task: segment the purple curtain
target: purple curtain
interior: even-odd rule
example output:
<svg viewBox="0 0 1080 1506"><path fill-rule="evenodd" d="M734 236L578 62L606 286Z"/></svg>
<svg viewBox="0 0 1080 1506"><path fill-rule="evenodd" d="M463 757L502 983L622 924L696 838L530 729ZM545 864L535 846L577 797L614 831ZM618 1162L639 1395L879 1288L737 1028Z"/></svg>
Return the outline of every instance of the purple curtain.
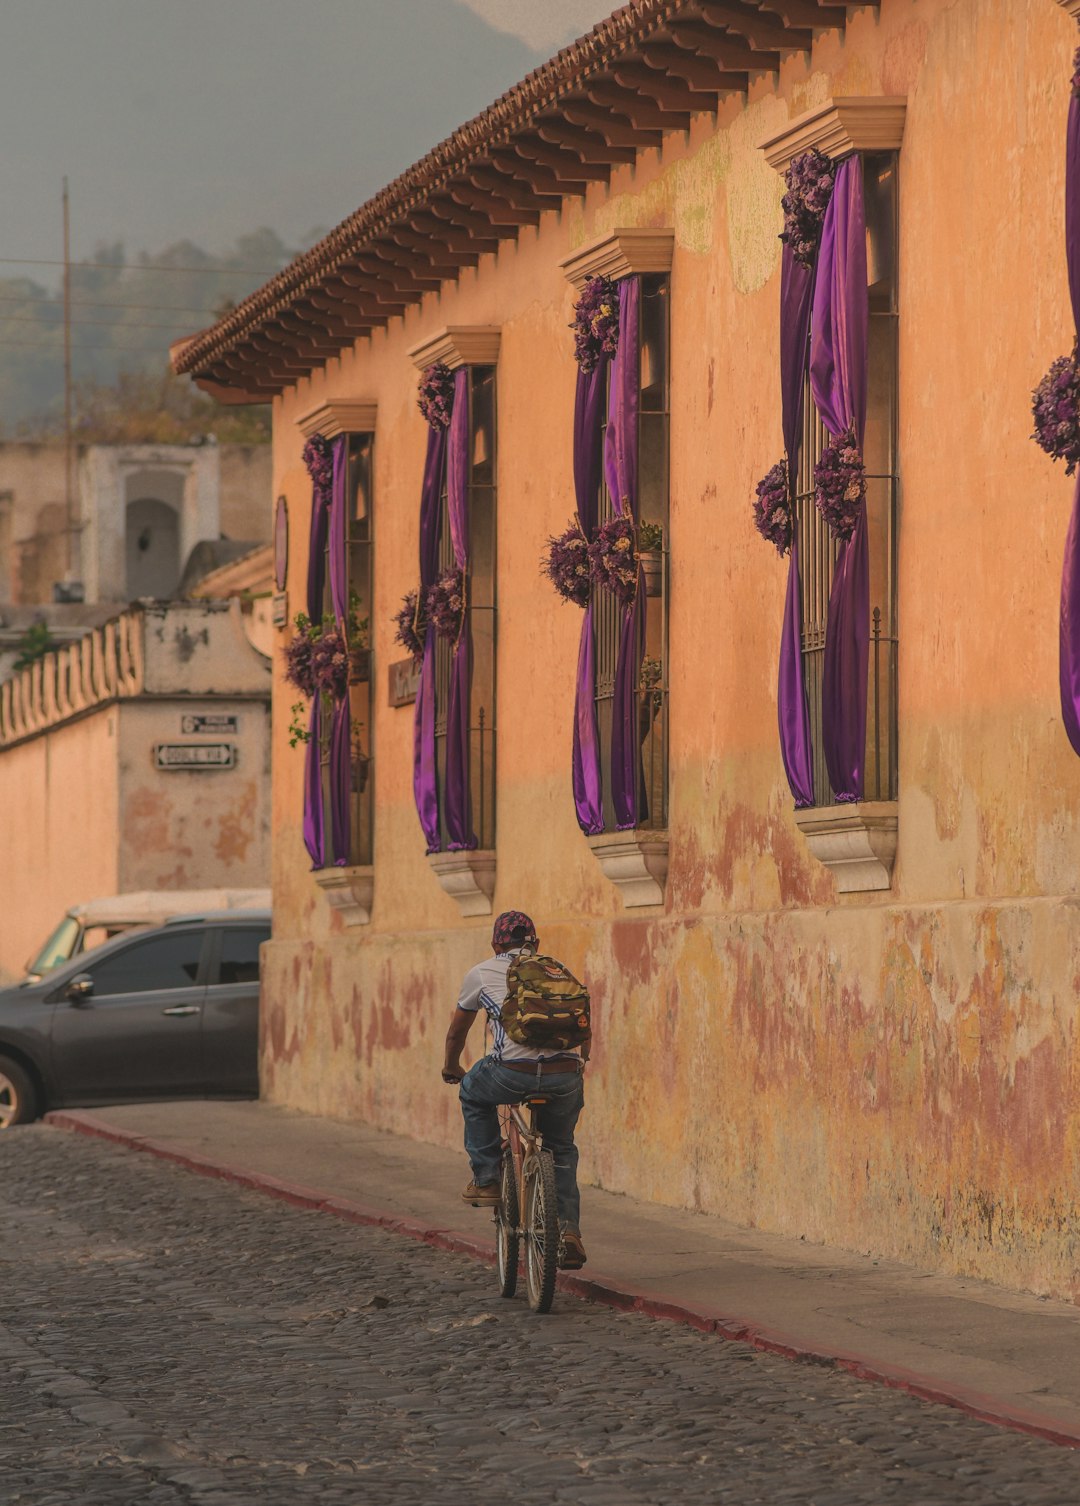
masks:
<svg viewBox="0 0 1080 1506"><path fill-rule="evenodd" d="M1073 750L1080 756L1080 480L1078 476L1066 541L1062 578L1059 635L1059 680L1063 723ZM1067 130L1065 223L1068 274L1075 329L1080 337L1080 99L1073 93L1070 100Z"/></svg>
<svg viewBox="0 0 1080 1506"><path fill-rule="evenodd" d="M778 678L778 717L781 751L787 778L797 809L813 806L812 746L809 713L805 690L801 636L801 594L798 558L798 532L794 528L791 545ZM780 346L783 429L791 492L796 488L801 447L805 373L808 359L808 341L814 281L811 271L798 264L786 242L782 253Z"/></svg>
<svg viewBox="0 0 1080 1506"><path fill-rule="evenodd" d="M414 798L429 854L440 850L435 724L435 629L429 625L426 632L414 720ZM429 428L421 501L419 540L420 590L422 598L431 586L438 572L440 498L447 450L447 429Z"/></svg>
<svg viewBox="0 0 1080 1506"><path fill-rule="evenodd" d="M303 840L315 870L326 866L326 839L321 771L321 697L317 694L313 697L309 721L309 737L305 754L303 822ZM330 497L324 488L313 484L310 528L307 585L307 615L313 624L320 624L323 614L323 599L325 580L325 559Z"/></svg>
<svg viewBox="0 0 1080 1506"><path fill-rule="evenodd" d="M349 694L347 687L345 694L333 704L330 738L329 788L331 840L335 866L345 866L348 861L350 845L351 745ZM348 520L347 513L348 439L341 434L332 441L333 474L329 513L329 569L332 604L339 631L346 633L349 609L348 592Z"/></svg>
<svg viewBox="0 0 1080 1506"><path fill-rule="evenodd" d="M605 459L605 474L614 510L619 515L627 514L636 524L638 511L637 461L638 452L640 278L632 275L619 282L619 342L611 367ZM611 744L611 792L617 830L631 829L637 824L639 791L642 782L637 713L637 694L645 640L646 594L639 566L637 589L632 603L624 608L616 665Z"/></svg>
<svg viewBox="0 0 1080 1506"><path fill-rule="evenodd" d="M593 610L591 600L584 613L580 641L575 694L572 776L574 799L579 826L589 836L603 831L603 815L599 737L595 697L595 652L593 632ZM590 541L598 524L598 506L602 464L601 441L603 400L606 389L609 359L604 355L589 373L578 368L574 420L574 480L578 519L585 537Z"/></svg>
<svg viewBox="0 0 1080 1506"><path fill-rule="evenodd" d="M445 790L445 819L449 850L472 850L478 845L472 826L470 774L471 622L467 609L465 619L452 659L448 708ZM456 371L452 416L447 445L447 487L448 517L455 560L468 589L469 525L468 498L470 418L469 407L468 369L463 366Z"/></svg>
<svg viewBox="0 0 1080 1506"><path fill-rule="evenodd" d="M861 159L856 154L841 162L824 224L816 271L812 321L810 374L812 394L827 428L835 438L852 425L861 450L865 438L868 354L868 294ZM851 539L840 544L829 605L823 674L823 747L832 790L839 803L862 800L865 749L869 636L869 576L866 507L862 505Z"/></svg>

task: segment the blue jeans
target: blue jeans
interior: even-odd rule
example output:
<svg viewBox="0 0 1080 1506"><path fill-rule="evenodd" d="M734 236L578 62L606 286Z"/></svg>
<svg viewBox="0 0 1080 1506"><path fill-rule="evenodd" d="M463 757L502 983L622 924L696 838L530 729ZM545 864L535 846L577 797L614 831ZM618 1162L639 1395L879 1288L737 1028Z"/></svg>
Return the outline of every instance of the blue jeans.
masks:
<svg viewBox="0 0 1080 1506"><path fill-rule="evenodd" d="M584 1102L582 1068L575 1066L565 1073L534 1074L503 1067L489 1056L476 1063L462 1079L459 1095L464 1119L464 1140L475 1183L480 1186L499 1182L502 1150L497 1106L518 1103L539 1092L548 1098L548 1103L537 1109L537 1120L545 1147L553 1153L559 1219L574 1231L579 1231L580 1203L577 1181L578 1154L573 1133Z"/></svg>

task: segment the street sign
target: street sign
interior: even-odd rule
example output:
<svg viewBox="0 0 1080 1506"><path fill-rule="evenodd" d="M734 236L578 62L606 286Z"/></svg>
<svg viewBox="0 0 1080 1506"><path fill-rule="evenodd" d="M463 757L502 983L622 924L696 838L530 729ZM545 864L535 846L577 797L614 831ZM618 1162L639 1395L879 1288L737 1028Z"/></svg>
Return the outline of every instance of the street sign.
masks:
<svg viewBox="0 0 1080 1506"><path fill-rule="evenodd" d="M397 708L415 702L418 693L420 672L418 667L412 658L391 662L388 667L389 673L389 704Z"/></svg>
<svg viewBox="0 0 1080 1506"><path fill-rule="evenodd" d="M239 730L239 719L236 714L185 714L181 716L181 726L180 730L182 735L237 734Z"/></svg>
<svg viewBox="0 0 1080 1506"><path fill-rule="evenodd" d="M164 771L208 771L234 768L236 764L236 745L224 743L204 743L200 744L156 744L153 750L156 769Z"/></svg>

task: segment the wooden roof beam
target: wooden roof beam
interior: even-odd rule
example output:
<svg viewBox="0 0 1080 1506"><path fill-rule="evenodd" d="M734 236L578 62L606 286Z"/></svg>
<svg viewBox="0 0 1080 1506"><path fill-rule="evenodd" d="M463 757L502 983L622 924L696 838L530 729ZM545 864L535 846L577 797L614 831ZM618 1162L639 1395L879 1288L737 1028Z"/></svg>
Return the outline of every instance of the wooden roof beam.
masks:
<svg viewBox="0 0 1080 1506"><path fill-rule="evenodd" d="M410 215L408 224L422 234L437 238L452 251L475 252L479 254L494 253L499 248L499 239L489 233L485 235L447 218L439 218L427 209Z"/></svg>
<svg viewBox="0 0 1080 1506"><path fill-rule="evenodd" d="M452 184L450 191L454 200L468 208L480 210L494 226L511 225L516 227L522 225L539 226L539 209L516 206L504 201L493 200L491 195L470 182L461 182Z"/></svg>
<svg viewBox="0 0 1080 1506"><path fill-rule="evenodd" d="M250 337L246 344L252 351L252 362L257 370L269 372L272 377L291 382L302 376L307 375L311 368L312 360L303 358L293 348L273 339L268 332L269 328L265 327Z"/></svg>
<svg viewBox="0 0 1080 1506"><path fill-rule="evenodd" d="M238 361L231 355L222 361L217 361L203 371L194 374L195 381L200 384L205 381L224 388L239 388L248 393L269 400L281 390L279 384L269 380L262 368L251 368Z"/></svg>
<svg viewBox="0 0 1080 1506"><path fill-rule="evenodd" d="M636 159L636 152L633 146L613 145L594 129L572 124L563 118L555 119L544 118L538 122L536 128L541 140L575 153L586 163L602 165L609 170L612 165L621 164L632 165Z"/></svg>
<svg viewBox="0 0 1080 1506"><path fill-rule="evenodd" d="M791 53L810 50L813 41L812 30L782 24L755 6L750 6L738 0L696 0L696 9L706 23L736 33L754 50L765 51L772 49L782 53Z"/></svg>
<svg viewBox="0 0 1080 1506"><path fill-rule="evenodd" d="M761 9L765 12L778 15L787 25L808 27L812 29L842 29L846 26L847 12L845 6L823 0L772 0L760 0ZM878 0L867 0L868 4L876 4Z"/></svg>
<svg viewBox="0 0 1080 1506"><path fill-rule="evenodd" d="M351 300L335 297L328 290L320 289L309 294L305 301L317 310L321 310L335 332L343 332L358 338L377 325L385 325L389 320L389 315L384 311L375 310Z"/></svg>
<svg viewBox="0 0 1080 1506"><path fill-rule="evenodd" d="M350 290L350 296L361 295L383 305L393 304L399 300L401 294L421 294L441 288L441 279L428 268L423 275L408 274L396 264L371 255L354 257L353 264L340 267L327 281L328 286L337 281Z"/></svg>
<svg viewBox="0 0 1080 1506"><path fill-rule="evenodd" d="M701 91L693 89L685 80L647 66L643 63L618 64L612 71L616 82L625 87L639 90L658 102L663 108L674 112L699 113L716 112L718 91Z"/></svg>
<svg viewBox="0 0 1080 1506"><path fill-rule="evenodd" d="M552 147L537 137L513 142L513 150L525 160L538 162L560 176L564 175L572 179L607 182L610 177L610 166L605 163L586 161L574 153Z"/></svg>
<svg viewBox="0 0 1080 1506"><path fill-rule="evenodd" d="M556 210L561 209L563 195L561 190L551 193L534 190L527 181L516 179L492 167L477 165L467 172L469 182L481 189L514 206L520 205L541 210L551 209Z"/></svg>
<svg viewBox="0 0 1080 1506"><path fill-rule="evenodd" d="M327 356L337 353L341 347L340 339L335 339L323 325L314 322L292 308L277 313L274 329L282 332L281 344L297 354ZM274 335L268 333L268 338L275 339Z"/></svg>
<svg viewBox="0 0 1080 1506"><path fill-rule="evenodd" d="M641 50L642 63L652 70L665 73L670 77L685 81L694 91L721 94L743 91L747 85L744 73L720 71L714 60L699 57L675 46L673 42L655 44Z"/></svg>
<svg viewBox="0 0 1080 1506"><path fill-rule="evenodd" d="M426 199L423 211L443 223L463 230L472 237L488 238L496 244L504 238L511 237L517 233L513 227L494 226L486 214L472 211L450 197L448 189L440 197Z"/></svg>
<svg viewBox="0 0 1080 1506"><path fill-rule="evenodd" d="M617 119L606 109L574 100L567 100L562 107L562 116L572 124L583 126L600 136L612 146L635 147L658 147L662 141L662 130L654 128L639 128Z"/></svg>
<svg viewBox="0 0 1080 1506"><path fill-rule="evenodd" d="M401 274L418 287L423 287L425 291L437 291L441 286L443 278L429 263L424 261L414 252L385 240L372 240L365 247L365 262L374 274L388 283L391 292L396 292L398 285L397 274Z"/></svg>
<svg viewBox="0 0 1080 1506"><path fill-rule="evenodd" d="M701 21L671 21L669 29L675 45L714 59L723 71L778 71L780 62L779 53L775 51L757 51L747 46L742 40Z"/></svg>
<svg viewBox="0 0 1080 1506"><path fill-rule="evenodd" d="M474 267L479 263L479 252L471 249L456 250L448 246L444 240L402 224L387 232L387 239L406 250L414 252L446 276L454 276L463 265Z"/></svg>
<svg viewBox="0 0 1080 1506"><path fill-rule="evenodd" d="M510 147L495 149L491 154L491 162L497 170L513 178L524 182L535 191L562 196L584 196L588 188L588 180L582 176L575 176L572 167L564 171L555 172L540 162L522 157ZM569 158L567 163L572 163L575 159Z"/></svg>
<svg viewBox="0 0 1080 1506"><path fill-rule="evenodd" d="M586 85L588 97L593 103L609 109L628 120L637 129L663 131L689 129L690 115L688 111L669 110L655 100L621 88L615 82L599 82Z"/></svg>

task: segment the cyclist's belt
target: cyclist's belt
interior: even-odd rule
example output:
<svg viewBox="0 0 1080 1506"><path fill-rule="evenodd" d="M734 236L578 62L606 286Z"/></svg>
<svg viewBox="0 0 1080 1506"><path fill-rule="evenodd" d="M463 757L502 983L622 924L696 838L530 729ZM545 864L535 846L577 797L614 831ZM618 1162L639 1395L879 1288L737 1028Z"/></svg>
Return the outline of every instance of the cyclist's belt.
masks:
<svg viewBox="0 0 1080 1506"><path fill-rule="evenodd" d="M520 1060L504 1060L497 1063L500 1067L528 1073L535 1076L538 1070L541 1074L577 1072L581 1065L581 1059L576 1056L533 1061Z"/></svg>

